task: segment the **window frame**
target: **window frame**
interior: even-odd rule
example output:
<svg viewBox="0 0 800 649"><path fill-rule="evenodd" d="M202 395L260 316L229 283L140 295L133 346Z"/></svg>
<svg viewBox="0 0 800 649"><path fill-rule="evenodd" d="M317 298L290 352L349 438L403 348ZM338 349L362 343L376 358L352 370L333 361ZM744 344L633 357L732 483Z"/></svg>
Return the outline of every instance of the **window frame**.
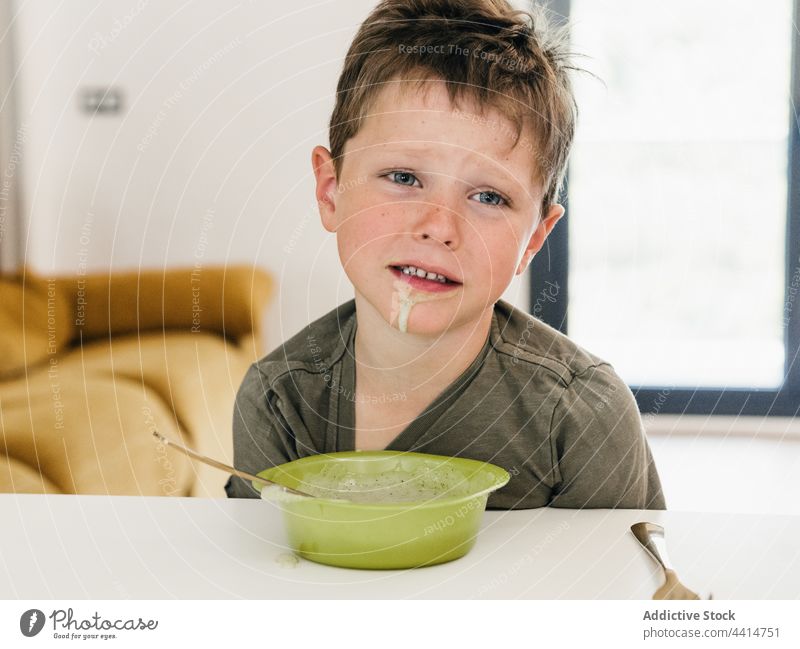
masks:
<svg viewBox="0 0 800 649"><path fill-rule="evenodd" d="M781 416L797 416L800 411L800 288L794 296L783 326L785 347L784 382L779 389L709 387L695 388L671 385L630 385L641 413L666 414ZM543 247L530 264L530 304L537 317L564 333L568 333L569 267L569 169L567 169L562 202L566 210L564 216L550 234ZM790 84L790 125L788 143L788 184L785 249L784 300L789 301L792 278L800 275L800 116L793 108L800 106L800 39L797 29L792 34ZM549 6L555 23L564 22L570 14L570 0L552 0ZM793 0L793 25L800 14L800 0ZM557 288L556 297L552 296L554 284ZM540 298L549 291L549 300Z"/></svg>

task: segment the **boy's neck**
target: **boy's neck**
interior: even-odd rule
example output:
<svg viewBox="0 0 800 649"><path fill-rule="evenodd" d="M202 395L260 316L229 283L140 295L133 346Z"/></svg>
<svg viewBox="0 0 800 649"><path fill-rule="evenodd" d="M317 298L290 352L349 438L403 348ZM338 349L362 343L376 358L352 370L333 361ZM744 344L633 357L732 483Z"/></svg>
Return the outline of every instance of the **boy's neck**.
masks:
<svg viewBox="0 0 800 649"><path fill-rule="evenodd" d="M357 382L356 391L361 396L371 396L383 391L404 394L409 401L421 400L429 402L463 373L475 359L485 344L491 326L493 307L488 308L483 314L478 324L451 330L434 337L427 337L401 332L387 323L383 318L369 303L356 294L356 306L357 328L355 340L355 349Z"/></svg>

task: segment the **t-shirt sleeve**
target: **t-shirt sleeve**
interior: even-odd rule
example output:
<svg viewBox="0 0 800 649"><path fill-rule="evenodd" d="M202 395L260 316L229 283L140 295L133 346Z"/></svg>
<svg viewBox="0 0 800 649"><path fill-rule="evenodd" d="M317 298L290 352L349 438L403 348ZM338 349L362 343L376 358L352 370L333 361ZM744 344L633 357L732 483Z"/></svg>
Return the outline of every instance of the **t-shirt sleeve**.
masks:
<svg viewBox="0 0 800 649"><path fill-rule="evenodd" d="M277 407L277 399L268 388L266 378L254 363L249 369L239 389L235 400L232 426L233 434L234 466L238 469L255 474L268 468L296 459L296 450L294 440ZM253 498L261 497L259 492L254 489L249 481L232 475L224 487L228 497Z"/></svg>
<svg viewBox="0 0 800 649"><path fill-rule="evenodd" d="M554 410L551 437L556 482L550 506L566 508L600 508L665 509L665 503L659 478L646 437L636 402L628 387L608 364L601 364L590 368L575 376L566 388Z"/></svg>

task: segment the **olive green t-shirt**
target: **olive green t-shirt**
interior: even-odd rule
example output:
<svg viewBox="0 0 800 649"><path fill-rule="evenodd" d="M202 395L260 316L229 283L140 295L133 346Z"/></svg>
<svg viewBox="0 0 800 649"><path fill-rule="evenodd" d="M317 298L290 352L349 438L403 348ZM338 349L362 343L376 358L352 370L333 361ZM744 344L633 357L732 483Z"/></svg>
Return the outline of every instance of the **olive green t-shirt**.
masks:
<svg viewBox="0 0 800 649"><path fill-rule="evenodd" d="M567 508L666 508L661 487L633 395L609 364L582 349L564 335L500 299L495 305L490 331L485 344L470 366L385 448L477 459L499 465L512 474L509 484L489 496L488 508L517 509L551 506ZM355 302L351 300L320 318L249 368L236 397L233 421L235 467L253 473L312 454L354 450L355 376L354 340L357 326ZM254 489L245 481L233 476L225 487L230 497L258 497ZM387 394L380 399L401 399L403 394Z"/></svg>

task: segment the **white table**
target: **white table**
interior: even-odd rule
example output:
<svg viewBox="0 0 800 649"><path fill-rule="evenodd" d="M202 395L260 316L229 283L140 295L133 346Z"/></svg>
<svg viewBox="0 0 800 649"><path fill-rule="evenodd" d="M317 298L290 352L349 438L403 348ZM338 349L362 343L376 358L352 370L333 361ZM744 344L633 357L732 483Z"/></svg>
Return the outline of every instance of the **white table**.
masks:
<svg viewBox="0 0 800 649"><path fill-rule="evenodd" d="M292 567L287 561L282 517L272 504L262 501L140 497L0 495L0 599L130 599L409 598L573 598L648 599L662 581L654 564L639 547L628 528L634 522L645 519L665 525L671 557L688 586L712 591L716 599L800 598L800 517L623 510L568 510L486 511L477 544L466 557L447 564L405 571L366 571L329 567L302 560Z"/></svg>

